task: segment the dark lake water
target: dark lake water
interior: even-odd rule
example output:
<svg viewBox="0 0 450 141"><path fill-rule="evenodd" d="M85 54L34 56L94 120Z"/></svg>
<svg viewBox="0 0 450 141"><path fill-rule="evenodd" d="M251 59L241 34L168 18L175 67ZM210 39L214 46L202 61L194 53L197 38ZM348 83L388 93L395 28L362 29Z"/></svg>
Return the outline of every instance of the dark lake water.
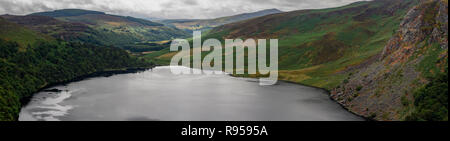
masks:
<svg viewBox="0 0 450 141"><path fill-rule="evenodd" d="M110 77L102 77L92 78L77 82L70 83L64 86L57 86L49 89L59 88L62 92L40 92L35 94L30 103L22 108L19 120L26 121L44 120L49 121L150 121L154 120L169 121L243 121L345 121L364 120L345 110L330 99L325 91L318 89L284 82L271 86L260 86L256 79L236 78L225 75L173 75L168 67L158 67L151 70L139 73L115 75ZM188 69L190 68L178 67L178 69Z"/></svg>

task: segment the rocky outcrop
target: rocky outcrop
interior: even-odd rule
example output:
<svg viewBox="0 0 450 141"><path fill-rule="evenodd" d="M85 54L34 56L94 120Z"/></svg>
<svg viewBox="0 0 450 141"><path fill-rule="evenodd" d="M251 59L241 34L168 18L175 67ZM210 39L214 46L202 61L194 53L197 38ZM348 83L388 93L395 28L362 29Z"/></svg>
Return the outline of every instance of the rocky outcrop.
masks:
<svg viewBox="0 0 450 141"><path fill-rule="evenodd" d="M332 91L331 97L346 107L351 111L360 115L377 120L402 120L411 113L414 108L413 104L414 100L413 93L419 87L428 83L427 77L444 70L448 63L448 0L427 0L421 2L407 13L400 25L399 29L386 45L384 49L381 53L379 59L366 67L355 70L349 70L349 77L339 86Z"/></svg>

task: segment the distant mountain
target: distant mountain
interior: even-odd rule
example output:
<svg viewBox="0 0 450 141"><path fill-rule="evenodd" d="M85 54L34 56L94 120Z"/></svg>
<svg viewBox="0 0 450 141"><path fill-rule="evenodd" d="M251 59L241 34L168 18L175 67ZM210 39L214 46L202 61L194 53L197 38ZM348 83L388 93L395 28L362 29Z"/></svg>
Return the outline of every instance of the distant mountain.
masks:
<svg viewBox="0 0 450 141"><path fill-rule="evenodd" d="M13 22L26 26L36 31L50 35L58 39L73 41L78 41L92 43L102 45L119 47L131 50L151 51L155 48L152 46L141 46L142 43L156 42L174 39L175 38L184 38L189 37L190 34L182 30L171 27L165 26L162 24L142 19L126 16L109 15L102 12L74 9L65 9L63 10L59 10L47 12L36 13L25 16L18 16L4 15L2 17Z"/></svg>
<svg viewBox="0 0 450 141"><path fill-rule="evenodd" d="M198 30L204 30L213 28L222 25L235 22L246 20L267 15L279 13L283 12L277 9L266 9L268 10L264 10L251 13L247 13L231 16L213 19L206 19L202 20L198 19L184 19L166 20L160 21L163 23L174 26L180 29L189 30L187 31Z"/></svg>
<svg viewBox="0 0 450 141"><path fill-rule="evenodd" d="M52 17L64 17L75 16L79 16L83 15L92 14L105 15L105 13L103 12L94 11L78 9L65 9L61 10L50 11L42 12L41 12L30 14L33 15L47 16Z"/></svg>
<svg viewBox="0 0 450 141"><path fill-rule="evenodd" d="M93 11L77 9L64 9L62 10L57 10L48 12L44 12L29 14L32 15L45 16L52 17L60 19L62 19L73 22L77 22L94 25L99 24L103 24L109 22L117 22L125 24L139 25L150 26L163 26L163 24L157 23L142 19L130 17L131 16L121 16L105 14L104 12Z"/></svg>
<svg viewBox="0 0 450 141"><path fill-rule="evenodd" d="M51 36L58 39L69 41L74 41L87 42L97 44L103 44L99 37L100 37L102 33L89 26L85 24L79 23L73 23L60 20L51 17L34 15L20 16L7 15L3 15L2 18L11 22L21 25L38 32L39 33Z"/></svg>
<svg viewBox="0 0 450 141"><path fill-rule="evenodd" d="M143 18L150 21L157 22L166 20L167 19L159 18L150 17L146 18Z"/></svg>

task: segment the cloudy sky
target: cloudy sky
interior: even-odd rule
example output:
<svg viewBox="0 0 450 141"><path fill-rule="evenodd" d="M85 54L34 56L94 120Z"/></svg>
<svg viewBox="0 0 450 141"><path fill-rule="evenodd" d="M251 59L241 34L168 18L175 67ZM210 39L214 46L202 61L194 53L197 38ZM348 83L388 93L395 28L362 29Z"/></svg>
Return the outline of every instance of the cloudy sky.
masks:
<svg viewBox="0 0 450 141"><path fill-rule="evenodd" d="M362 0L0 0L0 15L5 14L23 15L35 12L49 11L51 10L73 8L93 10L102 11L110 14L114 14L144 18L154 17L158 18L175 19L196 19L213 18L238 14L248 12L252 12L265 9L276 8L284 11L288 11L304 9L314 9L340 6Z"/></svg>

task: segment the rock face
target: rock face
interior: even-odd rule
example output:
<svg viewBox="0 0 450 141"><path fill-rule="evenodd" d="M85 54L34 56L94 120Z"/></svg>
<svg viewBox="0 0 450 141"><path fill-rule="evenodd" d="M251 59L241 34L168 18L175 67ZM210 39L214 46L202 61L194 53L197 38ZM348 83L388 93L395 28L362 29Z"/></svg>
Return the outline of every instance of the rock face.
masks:
<svg viewBox="0 0 450 141"><path fill-rule="evenodd" d="M414 100L413 94L416 89L428 83L427 77L437 73L439 71L443 72L448 63L448 0L427 0L421 2L407 13L400 25L399 29L386 45L383 51L379 56L378 60L369 63L367 67L362 68L355 70L349 70L350 75L342 84L333 90L331 97L355 113L375 120L402 120L411 113L414 108L413 104Z"/></svg>

